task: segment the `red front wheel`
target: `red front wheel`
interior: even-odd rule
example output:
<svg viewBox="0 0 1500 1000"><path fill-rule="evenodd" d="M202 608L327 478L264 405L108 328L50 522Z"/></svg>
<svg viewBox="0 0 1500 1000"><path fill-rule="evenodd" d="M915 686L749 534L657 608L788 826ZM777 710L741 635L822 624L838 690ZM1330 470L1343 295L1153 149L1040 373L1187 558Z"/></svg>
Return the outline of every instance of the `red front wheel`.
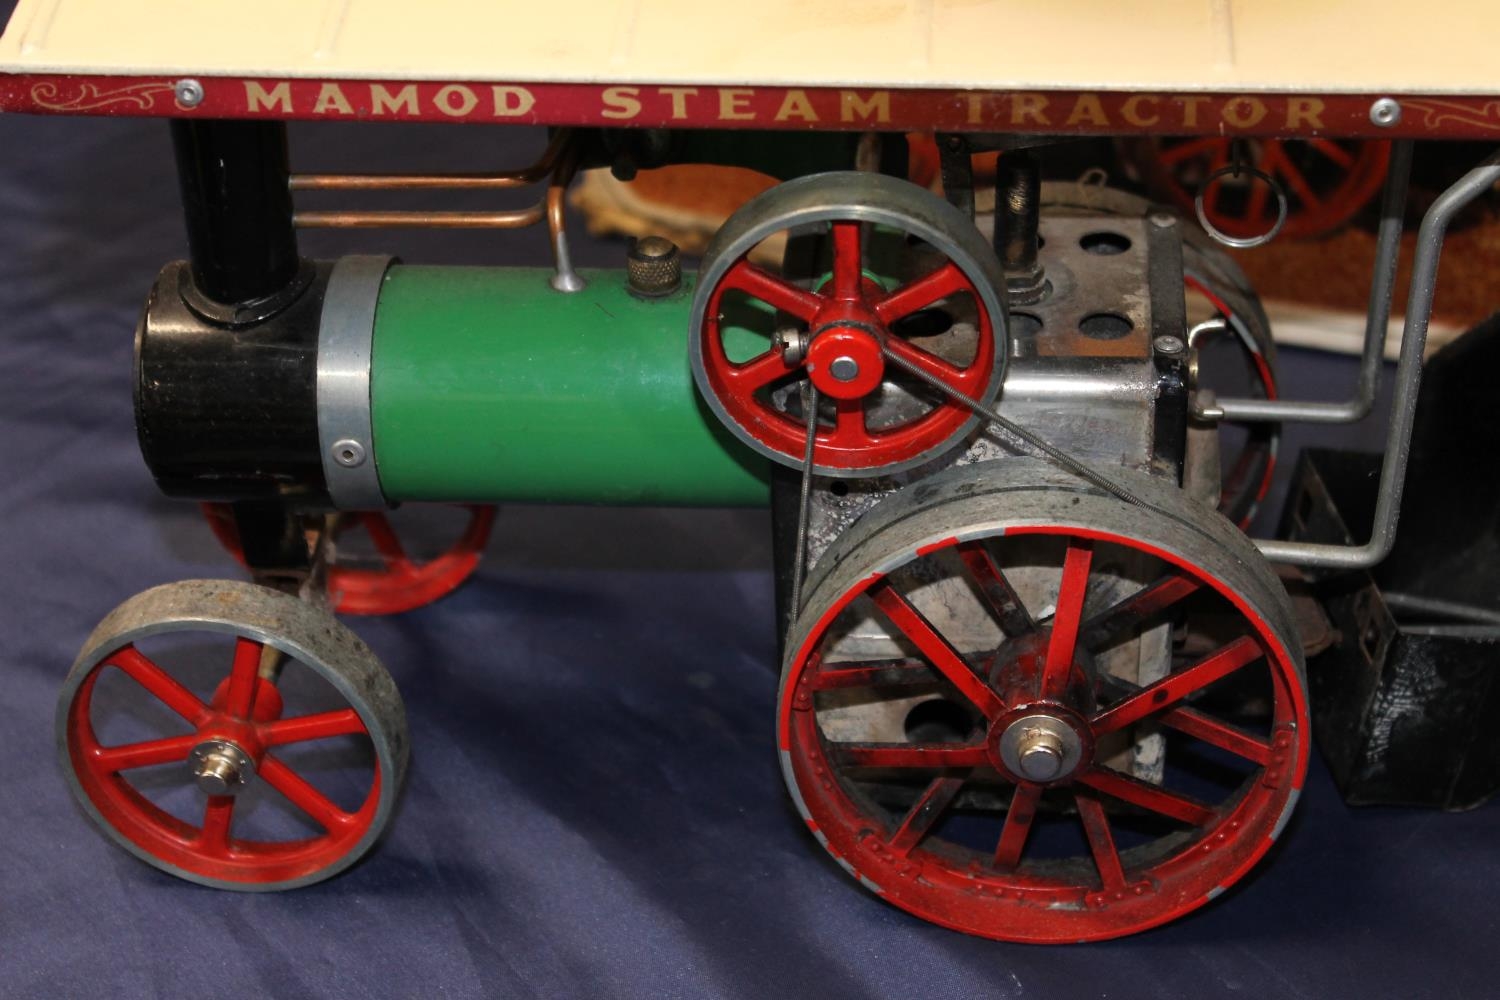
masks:
<svg viewBox="0 0 1500 1000"><path fill-rule="evenodd" d="M370 848L390 820L406 768L408 740L400 697L390 677L364 644L323 610L267 588L234 581L188 581L146 590L112 612L91 635L63 687L57 722L62 761L71 786L86 811L113 840L150 864L185 879L221 888L264 890L293 888L325 879L349 866Z"/></svg>
<svg viewBox="0 0 1500 1000"><path fill-rule="evenodd" d="M1049 944L1104 939L1158 926L1210 901L1245 874L1279 835L1302 784L1309 750L1301 656L1283 591L1249 542L1213 514L1144 476L1121 476L1155 511L1128 506L1033 462L1011 460L942 474L885 502L824 556L789 652L781 692L779 738L786 781L810 829L849 872L890 902L941 925L992 938Z"/></svg>
<svg viewBox="0 0 1500 1000"><path fill-rule="evenodd" d="M334 530L334 550L328 574L328 588L335 612L354 615L389 615L409 611L431 604L457 589L477 570L497 516L495 506L473 504L450 507L467 518L458 539L431 559L412 556L389 515L383 512L349 512L340 514ZM205 503L201 507L218 541L243 565L244 557L232 508L229 504ZM368 551L357 552L357 534L366 535Z"/></svg>

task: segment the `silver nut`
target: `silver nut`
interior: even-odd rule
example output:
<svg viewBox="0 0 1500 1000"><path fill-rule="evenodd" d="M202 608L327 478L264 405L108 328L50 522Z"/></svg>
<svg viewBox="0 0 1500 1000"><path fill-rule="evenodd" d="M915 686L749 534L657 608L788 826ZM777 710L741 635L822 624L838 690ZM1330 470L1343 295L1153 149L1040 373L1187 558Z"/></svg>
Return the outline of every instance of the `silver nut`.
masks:
<svg viewBox="0 0 1500 1000"><path fill-rule="evenodd" d="M174 96L178 104L185 108L193 108L201 104L205 97L204 87L197 79L185 78L176 82L174 86Z"/></svg>
<svg viewBox="0 0 1500 1000"><path fill-rule="evenodd" d="M189 760L196 784L205 793L212 796L236 795L255 775L255 763L240 747L226 740L210 740L194 748Z"/></svg>
<svg viewBox="0 0 1500 1000"><path fill-rule="evenodd" d="M1038 781L1049 781L1059 776L1064 763L1065 749L1061 738L1056 734L1044 729L1037 729L1027 733L1018 744L1017 753L1020 769L1025 777Z"/></svg>
<svg viewBox="0 0 1500 1000"><path fill-rule="evenodd" d="M1153 341L1153 348L1157 353L1169 356L1181 355L1186 348L1186 344L1181 338L1170 335L1157 336Z"/></svg>
<svg viewBox="0 0 1500 1000"><path fill-rule="evenodd" d="M784 363L791 366L800 364L805 358L808 341L807 332L793 328L788 328L777 331L774 336L775 346L780 349Z"/></svg>
<svg viewBox="0 0 1500 1000"><path fill-rule="evenodd" d="M1369 117L1372 123L1379 127L1386 128L1392 127L1400 122L1402 115L1401 105L1394 98L1384 97L1373 101L1369 111Z"/></svg>
<svg viewBox="0 0 1500 1000"><path fill-rule="evenodd" d="M341 466L348 468L354 468L362 465L366 458L366 450L360 442L349 438L337 440L331 447L330 452L335 462Z"/></svg>

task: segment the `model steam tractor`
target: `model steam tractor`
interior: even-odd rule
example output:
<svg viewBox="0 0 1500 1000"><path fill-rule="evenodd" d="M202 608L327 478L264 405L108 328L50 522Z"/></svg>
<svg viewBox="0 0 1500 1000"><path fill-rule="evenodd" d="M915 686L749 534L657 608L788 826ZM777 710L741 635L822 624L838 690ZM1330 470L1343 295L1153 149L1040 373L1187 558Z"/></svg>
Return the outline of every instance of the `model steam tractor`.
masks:
<svg viewBox="0 0 1500 1000"><path fill-rule="evenodd" d="M1362 546L1250 539L1243 531L1269 480L1279 421L1354 421L1370 409L1389 312L1413 138L1484 137L1500 130L1500 102L1465 85L1493 73L1482 30L1459 33L1425 56L1398 15L1364 11L1348 47L1369 53L1357 67L1296 62L1308 25L1180 14L1173 0L1091 13L1110 22L1065 47L993 45L1002 37L1063 37L1070 5L926 3L887 16L842 3L801 34L772 31L775 18L713 5L637 5L623 22L608 4L566 23L511 5L450 11L386 3L266 10L94 0L23 0L0 46L0 109L19 112L171 118L190 252L161 270L136 331L135 416L143 456L165 493L212 503L216 528L258 582L186 581L130 597L93 630L64 684L57 719L65 774L88 816L127 851L184 879L230 889L289 889L333 876L371 849L392 816L409 758L402 699L382 665L328 610L393 611L435 599L473 569L491 514L478 506L462 543L433 567L411 562L379 512L415 501L771 505L785 649L775 738L788 790L813 839L868 890L923 918L978 935L1043 943L1102 939L1156 926L1202 905L1244 876L1284 829L1308 769L1311 732L1301 639L1274 562L1319 569L1373 566L1392 545L1439 249L1448 219L1500 176L1492 158L1435 202L1421 230L1373 538ZM1202 179L1199 218L1097 186L1041 183L1039 164L1077 135L1391 141L1360 387L1347 404L1279 400L1266 314L1202 208L1219 183L1259 183L1233 245L1264 240L1288 211L1288 191L1257 167L1222 163ZM752 166L782 180L727 219L692 274L665 239L638 240L622 270L577 271L567 251L564 192L579 169L610 167L620 176L678 162ZM289 173L288 119L548 125L550 144L531 167L488 174ZM552 268L411 267L389 256L301 257L298 227L550 227ZM543 186L533 207L508 211L326 210L307 206L324 192L504 190ZM1200 371L1200 347L1218 337L1241 347L1256 392L1216 399ZM908 131L937 134L941 195L902 180ZM340 563L335 542L359 522L389 563L370 579ZM320 787L295 762L309 745L344 754L338 782ZM971 154L1001 151L994 189L975 187ZM281 826L244 804L257 795L292 806ZM731 49L682 42L734 36Z"/></svg>

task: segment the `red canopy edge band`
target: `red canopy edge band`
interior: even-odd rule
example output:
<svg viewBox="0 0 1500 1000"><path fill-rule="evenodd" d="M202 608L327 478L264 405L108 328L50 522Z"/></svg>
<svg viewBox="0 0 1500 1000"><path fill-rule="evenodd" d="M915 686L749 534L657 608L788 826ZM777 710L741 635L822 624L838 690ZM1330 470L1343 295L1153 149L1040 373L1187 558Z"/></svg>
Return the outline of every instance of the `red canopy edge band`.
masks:
<svg viewBox="0 0 1500 1000"><path fill-rule="evenodd" d="M855 87L818 87L400 81L198 77L204 98L192 108L177 103L174 78L49 74L0 74L0 111L60 115L476 122L572 126L722 128L799 130L994 131L1059 134L1206 134L1484 139L1500 136L1500 96L1398 96L1402 112L1397 123L1383 128L1370 120L1371 103L1385 95L1080 91L1005 91Z"/></svg>

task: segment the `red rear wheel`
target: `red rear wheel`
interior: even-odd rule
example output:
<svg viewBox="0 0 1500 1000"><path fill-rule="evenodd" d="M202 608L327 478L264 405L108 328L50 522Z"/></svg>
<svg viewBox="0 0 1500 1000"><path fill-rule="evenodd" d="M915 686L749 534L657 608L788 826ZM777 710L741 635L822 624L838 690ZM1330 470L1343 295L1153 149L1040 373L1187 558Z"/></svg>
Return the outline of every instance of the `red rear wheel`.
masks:
<svg viewBox="0 0 1500 1000"><path fill-rule="evenodd" d="M1267 139L1241 140L1215 136L1146 141L1134 147L1136 164L1154 193L1177 204L1185 212L1192 212L1199 187L1215 170L1231 165L1236 141L1247 151L1246 164L1274 177L1288 197L1288 216L1281 233L1290 238L1312 238L1332 232L1353 219L1376 194L1384 181L1390 154L1389 142L1326 139L1290 140ZM1265 233L1277 219L1277 203L1268 185L1246 173L1239 178L1224 176L1210 183L1204 191L1204 211L1213 225L1232 237L1246 239Z"/></svg>
<svg viewBox="0 0 1500 1000"><path fill-rule="evenodd" d="M844 867L884 898L926 919L967 932L1007 940L1058 943L1114 937L1162 924L1211 900L1246 873L1279 834L1302 783L1308 755L1305 697L1289 610L1265 564L1242 536L1171 489L1132 475L1129 487L1159 510L1142 512L1028 462L1010 461L926 479L920 498L899 494L822 559L784 674L779 731L785 777L811 830Z"/></svg>
<svg viewBox="0 0 1500 1000"><path fill-rule="evenodd" d="M336 612L354 615L388 615L413 610L438 600L460 587L477 569L495 521L496 507L489 505L454 505L468 516L459 539L433 559L421 560L409 555L389 516L382 512L353 512L341 514L335 532L335 544L355 528L361 529L373 545L373 554L367 565L335 560L328 573L328 589ZM230 505L206 503L202 507L213 532L223 546L243 564L244 557Z"/></svg>
<svg viewBox="0 0 1500 1000"><path fill-rule="evenodd" d="M65 683L58 714L60 750L73 789L89 814L115 841L158 868L190 880L219 887L258 890L290 888L319 881L350 865L371 846L391 817L407 759L406 723L394 684L367 647L325 612L270 589L233 581L189 581L148 590L120 606L94 632Z"/></svg>

